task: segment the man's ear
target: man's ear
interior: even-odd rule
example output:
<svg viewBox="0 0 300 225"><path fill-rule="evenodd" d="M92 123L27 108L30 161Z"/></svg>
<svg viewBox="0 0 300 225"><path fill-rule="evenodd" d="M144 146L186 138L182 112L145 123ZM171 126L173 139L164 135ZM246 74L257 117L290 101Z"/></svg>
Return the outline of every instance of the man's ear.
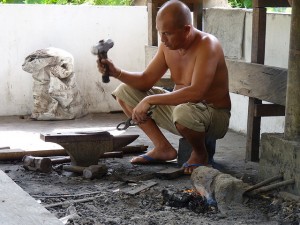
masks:
<svg viewBox="0 0 300 225"><path fill-rule="evenodd" d="M186 34L187 36L189 34L192 28L191 25L184 25L184 31Z"/></svg>

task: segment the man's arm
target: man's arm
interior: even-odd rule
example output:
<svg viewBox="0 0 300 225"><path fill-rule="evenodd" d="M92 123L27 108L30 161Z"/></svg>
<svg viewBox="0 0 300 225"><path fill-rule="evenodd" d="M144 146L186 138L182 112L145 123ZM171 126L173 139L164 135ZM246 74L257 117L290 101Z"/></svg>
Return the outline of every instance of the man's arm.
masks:
<svg viewBox="0 0 300 225"><path fill-rule="evenodd" d="M131 86L132 87L142 91L146 91L153 87L156 82L165 74L168 68L165 59L164 54L161 48L162 47L159 47L157 52L149 64L144 71L145 72L139 73L123 71L122 70L122 74L119 78L121 81Z"/></svg>
<svg viewBox="0 0 300 225"><path fill-rule="evenodd" d="M116 78L130 86L134 88L142 91L146 91L153 87L156 82L165 74L168 68L166 62L163 51L162 50L160 45L157 52L157 53L143 72L131 72L122 70L115 66L111 60L108 60L102 59L101 63L98 63L98 67L101 74L104 70L104 64L107 64L111 75Z"/></svg>

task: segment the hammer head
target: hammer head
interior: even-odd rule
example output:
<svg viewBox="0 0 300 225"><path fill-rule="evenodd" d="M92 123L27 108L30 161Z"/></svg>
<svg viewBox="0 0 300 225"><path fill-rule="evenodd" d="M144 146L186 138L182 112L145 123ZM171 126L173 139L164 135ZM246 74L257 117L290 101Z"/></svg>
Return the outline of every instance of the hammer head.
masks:
<svg viewBox="0 0 300 225"><path fill-rule="evenodd" d="M109 49L111 49L113 47L114 43L111 39L109 39L105 41L104 40L100 40L97 45L93 46L92 46L91 50L92 54L97 55L101 55L107 53Z"/></svg>

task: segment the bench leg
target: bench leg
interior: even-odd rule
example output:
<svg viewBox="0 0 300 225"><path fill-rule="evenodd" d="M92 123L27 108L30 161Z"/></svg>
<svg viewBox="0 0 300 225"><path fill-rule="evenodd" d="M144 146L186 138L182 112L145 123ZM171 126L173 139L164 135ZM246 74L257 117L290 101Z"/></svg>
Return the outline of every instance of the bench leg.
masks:
<svg viewBox="0 0 300 225"><path fill-rule="evenodd" d="M255 105L263 103L262 102L262 101L258 99L249 97L248 114L247 129L247 133L246 154L246 160L249 161L258 162L259 160L259 153L260 139L260 135L261 117L255 117Z"/></svg>

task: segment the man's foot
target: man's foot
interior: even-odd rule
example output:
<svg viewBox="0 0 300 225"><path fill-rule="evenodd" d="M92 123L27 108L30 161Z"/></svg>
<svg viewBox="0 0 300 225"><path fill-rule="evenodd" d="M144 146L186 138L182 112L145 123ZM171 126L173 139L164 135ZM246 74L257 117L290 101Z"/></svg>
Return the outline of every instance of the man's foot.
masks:
<svg viewBox="0 0 300 225"><path fill-rule="evenodd" d="M188 161L182 165L182 167L184 170L184 174L192 174L193 170L200 166L209 166L208 163L208 157L204 155L198 154L194 151L192 151L191 155Z"/></svg>
<svg viewBox="0 0 300 225"><path fill-rule="evenodd" d="M191 172L195 171L193 170L201 166L210 166L208 165L204 165L200 163L198 163L190 164L186 162L186 163L183 164L182 167L184 170L184 174L188 174L189 175L193 173Z"/></svg>
<svg viewBox="0 0 300 225"><path fill-rule="evenodd" d="M155 148L147 153L147 154L140 155L136 157L132 158L130 162L133 164L147 164L163 162L176 159L177 157L177 152L174 148L170 148L165 150L158 150Z"/></svg>

